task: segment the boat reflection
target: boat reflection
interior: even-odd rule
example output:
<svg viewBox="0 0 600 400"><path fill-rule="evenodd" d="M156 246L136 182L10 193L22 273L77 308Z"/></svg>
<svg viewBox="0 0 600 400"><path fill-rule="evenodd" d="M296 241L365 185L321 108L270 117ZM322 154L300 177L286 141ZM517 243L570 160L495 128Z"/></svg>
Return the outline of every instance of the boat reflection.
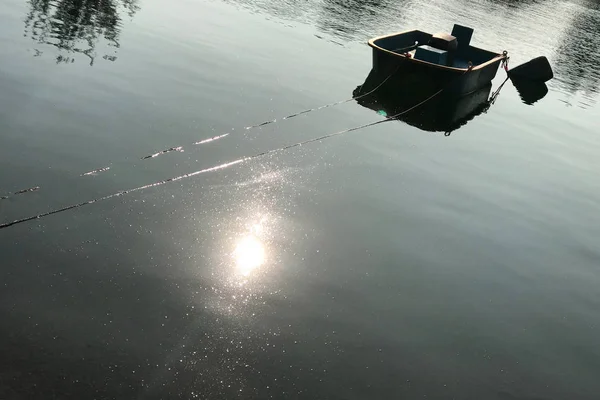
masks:
<svg viewBox="0 0 600 400"><path fill-rule="evenodd" d="M460 128L477 116L488 111L495 101L506 81L492 94L492 84L487 85L476 91L461 97L454 95L442 93L428 100L432 96L432 92L421 87L420 82L408 75L394 76L388 79L381 87L377 88L386 78L371 71L365 82L354 90L353 96L360 105L373 110L383 116L390 117L400 114L396 119L425 131L436 132L443 132L447 135ZM403 112L424 101L424 103L410 111L403 113Z"/></svg>
<svg viewBox="0 0 600 400"><path fill-rule="evenodd" d="M513 81L513 84L517 90L522 101L527 105L531 105L545 97L548 92L548 88L545 83L541 82Z"/></svg>

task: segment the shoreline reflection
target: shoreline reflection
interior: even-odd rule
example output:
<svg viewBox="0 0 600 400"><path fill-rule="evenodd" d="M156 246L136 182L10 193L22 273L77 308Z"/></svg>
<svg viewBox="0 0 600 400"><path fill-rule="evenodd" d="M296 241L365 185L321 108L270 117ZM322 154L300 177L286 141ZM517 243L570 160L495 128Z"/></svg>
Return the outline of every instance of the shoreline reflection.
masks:
<svg viewBox="0 0 600 400"><path fill-rule="evenodd" d="M128 15L131 19L139 9L137 0L110 0L86 2L79 0L61 0L57 1L45 0L29 0L30 11L25 19L25 34L38 44L49 45L58 49L56 56L56 63L72 63L76 60L73 55L82 54L89 58L91 67L97 58L96 48L103 38L107 47L115 49L101 56L105 60L114 62L117 58L117 51L120 47L119 38L121 31L123 15ZM44 53L38 49L34 49L37 57Z"/></svg>

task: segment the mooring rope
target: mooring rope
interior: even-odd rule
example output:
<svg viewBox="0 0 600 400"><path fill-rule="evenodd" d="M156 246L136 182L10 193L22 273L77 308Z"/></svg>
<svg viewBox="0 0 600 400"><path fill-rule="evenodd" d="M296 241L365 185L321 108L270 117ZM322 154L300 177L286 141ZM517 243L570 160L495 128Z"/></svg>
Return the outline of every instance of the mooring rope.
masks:
<svg viewBox="0 0 600 400"><path fill-rule="evenodd" d="M98 198L75 204L32 216L0 224L0 229L8 228L23 223L34 220L43 218L70 210L78 208L131 193L136 192L189 178L202 174L223 169L269 155L284 151L307 144L317 142L347 133L374 126L397 118L417 108L442 93L449 85L448 85L424 100L406 110L380 120L310 139L299 142L275 149L269 150L221 164L175 177L170 178L130 189L124 190ZM456 78L458 79L464 75L464 73ZM467 70L466 73L471 70Z"/></svg>
<svg viewBox="0 0 600 400"><path fill-rule="evenodd" d="M371 95L385 84L399 69L398 67L380 83L373 89L366 93L343 100L308 109L282 117L248 126L244 127L243 130L250 130L292 118L312 112L339 105ZM141 157L141 160L151 159L166 153L175 152L184 152L184 146L174 146L167 149L160 151ZM194 142L192 145L203 145L227 137L232 133L233 129L229 132L225 133ZM100 173L111 170L112 163L108 164L110 165L78 174L82 177L87 176L94 176ZM36 186L34 190L29 189L7 194L3 196L0 196L0 200L5 200L22 193L40 190L40 186Z"/></svg>
<svg viewBox="0 0 600 400"><path fill-rule="evenodd" d="M19 190L15 192L2 196L0 196L0 200L4 200L9 198L15 196L27 193L32 192L38 191L40 188L39 186L35 186L27 189Z"/></svg>
<svg viewBox="0 0 600 400"><path fill-rule="evenodd" d="M248 130L260 127L280 121L293 118L294 117L311 112L339 105L360 99L367 96L372 94L385 84L393 75L395 75L399 68L399 66L396 70L389 75L378 85L373 89L366 93L343 100L328 104L318 107L304 110L281 118L263 122L261 123L245 127L244 129Z"/></svg>
<svg viewBox="0 0 600 400"><path fill-rule="evenodd" d="M400 67L399 65L395 70L373 89L366 93L346 99L327 104L317 107L304 110L285 116L265 121L252 125L247 126L242 129L246 131L272 124L312 112L358 100L372 94L384 85L390 78L396 74ZM215 141L227 137L232 133L233 129L229 132L225 133L198 141L193 143L193 145L200 145ZM160 155L174 151L184 152L183 146L173 147L153 154L142 157L142 159L146 159L153 158Z"/></svg>

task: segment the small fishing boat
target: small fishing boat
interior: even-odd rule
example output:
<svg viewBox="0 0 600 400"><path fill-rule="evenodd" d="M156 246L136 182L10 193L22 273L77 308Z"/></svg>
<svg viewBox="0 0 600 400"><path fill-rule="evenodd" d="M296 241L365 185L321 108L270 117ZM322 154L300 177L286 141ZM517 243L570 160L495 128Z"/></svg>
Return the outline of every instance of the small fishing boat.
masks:
<svg viewBox="0 0 600 400"><path fill-rule="evenodd" d="M433 91L442 89L460 95L471 93L487 85L493 80L502 61L507 60L508 56L506 52L499 53L478 48L470 45L474 29L455 24L451 34L445 33L432 34L418 30L407 31L371 39L368 43L373 50L373 71L382 76L398 73L412 76L422 84L424 88Z"/></svg>

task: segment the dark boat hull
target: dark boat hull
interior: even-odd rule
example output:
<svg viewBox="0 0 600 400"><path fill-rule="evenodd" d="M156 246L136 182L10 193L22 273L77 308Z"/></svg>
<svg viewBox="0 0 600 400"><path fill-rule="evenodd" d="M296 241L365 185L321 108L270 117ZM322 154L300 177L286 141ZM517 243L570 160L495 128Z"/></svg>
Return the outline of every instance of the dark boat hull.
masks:
<svg viewBox="0 0 600 400"><path fill-rule="evenodd" d="M413 59L403 56L391 53L377 48L373 48L373 69L379 76L401 75L410 77L421 84L423 90L433 93L442 89L455 95L465 95L476 91L491 83L495 77L502 59L500 58L494 60L479 67L468 70L463 70L455 68L445 68L432 64L419 62Z"/></svg>

